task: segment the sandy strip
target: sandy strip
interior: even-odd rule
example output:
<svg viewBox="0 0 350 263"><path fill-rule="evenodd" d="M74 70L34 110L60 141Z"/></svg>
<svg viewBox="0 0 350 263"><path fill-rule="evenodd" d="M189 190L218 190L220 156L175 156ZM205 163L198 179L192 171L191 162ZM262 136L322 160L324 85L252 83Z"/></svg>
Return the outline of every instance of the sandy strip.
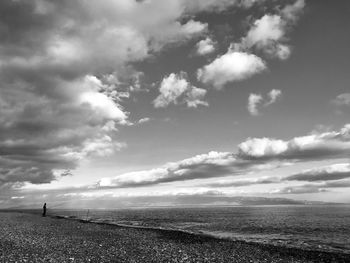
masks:
<svg viewBox="0 0 350 263"><path fill-rule="evenodd" d="M101 224L85 223L77 221L46 217L44 218L39 215L24 213L0 212L0 262L246 262L350 262L349 255L329 253L324 253L291 249L221 240L174 231L168 231L130 228Z"/></svg>

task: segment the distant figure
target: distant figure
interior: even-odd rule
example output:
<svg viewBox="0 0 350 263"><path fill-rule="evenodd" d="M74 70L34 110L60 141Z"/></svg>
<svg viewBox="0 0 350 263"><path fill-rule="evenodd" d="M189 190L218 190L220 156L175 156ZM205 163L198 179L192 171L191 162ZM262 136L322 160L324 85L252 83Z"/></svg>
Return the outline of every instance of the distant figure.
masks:
<svg viewBox="0 0 350 263"><path fill-rule="evenodd" d="M44 203L42 216L45 217L46 215L46 203Z"/></svg>

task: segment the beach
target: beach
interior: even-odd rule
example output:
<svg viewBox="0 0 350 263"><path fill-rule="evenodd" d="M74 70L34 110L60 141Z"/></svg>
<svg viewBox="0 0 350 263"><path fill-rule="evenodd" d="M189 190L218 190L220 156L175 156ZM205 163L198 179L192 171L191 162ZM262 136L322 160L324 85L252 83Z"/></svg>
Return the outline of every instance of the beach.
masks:
<svg viewBox="0 0 350 263"><path fill-rule="evenodd" d="M349 255L292 249L274 246L220 240L208 237L188 234L177 231L169 231L145 229L138 229L104 224L88 223L80 221L63 219L51 217L42 217L38 214L11 212L0 212L0 262L350 262Z"/></svg>

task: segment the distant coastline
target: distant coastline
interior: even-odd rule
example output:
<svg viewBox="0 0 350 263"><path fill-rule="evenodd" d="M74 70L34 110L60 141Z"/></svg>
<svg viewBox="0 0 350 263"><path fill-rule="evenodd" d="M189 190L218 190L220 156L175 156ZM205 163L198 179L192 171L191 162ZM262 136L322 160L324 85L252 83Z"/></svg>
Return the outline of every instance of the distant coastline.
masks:
<svg viewBox="0 0 350 263"><path fill-rule="evenodd" d="M174 208L195 208L226 207L249 206L275 206L298 205L330 205L334 206L339 205L350 205L350 203L328 202L319 201L299 200L284 198L270 198L254 196L250 197L240 196L225 197L228 201L223 202L220 197L218 202L204 203L196 202L198 203L187 203L188 195L180 195L182 196L177 196L163 204L159 201L155 204L148 202L148 199L153 197L145 197L144 203L141 202L130 205L130 203L124 204L123 202L115 204L108 202L108 200L99 200L99 204L95 204L92 200L88 200L79 203L79 209L133 209ZM48 205L48 209L76 209L76 206L70 202L50 202ZM0 210L20 210L24 209L29 210L38 208L42 206L41 202L29 204L0 208ZM102 203L104 207L100 208Z"/></svg>

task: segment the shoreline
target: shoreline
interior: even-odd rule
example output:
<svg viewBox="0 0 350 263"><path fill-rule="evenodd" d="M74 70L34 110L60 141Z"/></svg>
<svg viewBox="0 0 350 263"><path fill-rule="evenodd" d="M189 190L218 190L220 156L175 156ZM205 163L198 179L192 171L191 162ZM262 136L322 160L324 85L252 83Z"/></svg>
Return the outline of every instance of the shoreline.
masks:
<svg viewBox="0 0 350 263"><path fill-rule="evenodd" d="M292 249L315 253L320 253L341 254L346 255L350 257L350 252L348 253L339 249L339 251L331 251L312 249L314 248L307 249L299 247L283 245L278 245L258 242L256 241L248 241L237 239L233 239L229 237L219 236L213 233L209 232L204 232L200 231L196 232L188 230L180 229L175 229L160 227L153 226L133 225L117 223L111 221L100 219L102 220L87 219L79 218L74 216L54 215L49 215L48 217L59 219L69 220L76 221L83 223L88 223L102 225L109 225L117 227L129 228L145 230L156 231L162 231L172 233L180 233L197 236L205 238L211 238L215 240L222 240L232 242L238 242L252 245L272 247L283 249Z"/></svg>
<svg viewBox="0 0 350 263"><path fill-rule="evenodd" d="M0 228L2 232L0 236L0 261L9 262L21 261L25 259L29 262L41 262L49 259L53 262L72 262L72 257L74 262L203 262L342 262L349 262L350 255L337 253L312 251L239 241L229 241L203 235L197 235L175 230L155 229L115 225L102 222L97 223L79 219L68 219L54 215L46 217L36 214L9 212L0 212Z"/></svg>

